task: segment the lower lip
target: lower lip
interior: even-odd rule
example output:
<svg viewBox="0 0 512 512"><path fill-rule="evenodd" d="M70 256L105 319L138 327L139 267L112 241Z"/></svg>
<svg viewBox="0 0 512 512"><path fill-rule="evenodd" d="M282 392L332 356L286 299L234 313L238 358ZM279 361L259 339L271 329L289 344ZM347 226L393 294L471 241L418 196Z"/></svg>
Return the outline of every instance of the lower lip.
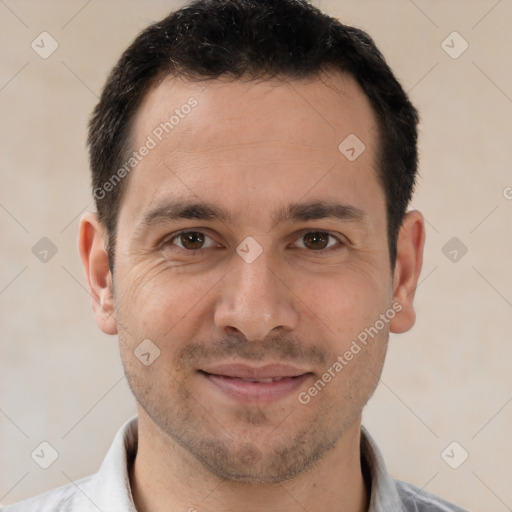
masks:
<svg viewBox="0 0 512 512"><path fill-rule="evenodd" d="M200 372L200 374L215 386L226 394L239 400L253 402L269 402L286 397L298 389L312 374L309 373L294 377L286 377L279 381L271 382L249 382L239 378L227 377Z"/></svg>

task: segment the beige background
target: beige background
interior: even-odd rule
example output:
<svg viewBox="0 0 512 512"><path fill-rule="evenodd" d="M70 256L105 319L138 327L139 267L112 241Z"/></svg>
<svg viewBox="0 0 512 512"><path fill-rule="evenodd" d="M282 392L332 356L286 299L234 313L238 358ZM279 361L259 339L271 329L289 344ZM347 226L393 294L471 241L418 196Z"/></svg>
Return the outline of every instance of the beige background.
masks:
<svg viewBox="0 0 512 512"><path fill-rule="evenodd" d="M428 221L426 257L417 299L418 322L411 332L392 338L381 385L365 411L364 422L380 444L392 476L412 482L475 511L512 511L512 342L512 234L511 120L512 116L512 2L508 0L392 0L324 0L315 4L346 22L366 29L374 38L422 114L421 137L421 180L412 206L421 210ZM93 320L76 245L78 216L92 205L85 141L87 120L111 66L138 31L183 3L171 1L54 1L0 0L0 145L0 225L2 244L0 275L1 341L0 374L0 503L7 504L96 471L118 427L136 411L118 359L116 339L100 333ZM58 460L46 471L37 466L29 455L44 440L59 452ZM45 30L60 44L48 59L42 59L31 47L31 42ZM458 469L450 468L440 454L454 440L470 454ZM455 60L440 45L455 30L469 43L469 48ZM41 237L49 237L58 252L44 264L31 251ZM455 236L469 251L454 263L441 250ZM447 40L457 51L461 40ZM457 447L451 459L461 456Z"/></svg>

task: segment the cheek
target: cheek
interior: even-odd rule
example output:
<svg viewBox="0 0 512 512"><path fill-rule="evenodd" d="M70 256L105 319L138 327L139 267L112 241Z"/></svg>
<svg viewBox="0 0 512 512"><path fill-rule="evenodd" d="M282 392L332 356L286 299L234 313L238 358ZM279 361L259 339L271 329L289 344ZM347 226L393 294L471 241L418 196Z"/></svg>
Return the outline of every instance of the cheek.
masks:
<svg viewBox="0 0 512 512"><path fill-rule="evenodd" d="M294 292L303 304L302 308L307 316L317 316L317 321L325 325L327 335L336 341L342 343L348 339L355 336L364 328L374 323L378 319L380 314L385 312L390 305L392 285L391 277L386 274L375 265L361 265L360 261L356 264L348 263L329 274L321 277L315 276L308 276L295 283Z"/></svg>
<svg viewBox="0 0 512 512"><path fill-rule="evenodd" d="M137 332L137 338L153 338L157 340L166 337L172 337L173 332L183 332L190 329L199 324L199 318L208 312L208 295L223 276L216 273L196 275L169 266L169 262L161 261L134 265L120 279L119 292L116 296L116 316L124 323L130 327L130 334Z"/></svg>
<svg viewBox="0 0 512 512"><path fill-rule="evenodd" d="M328 424L341 426L342 430L346 428L360 415L363 408L376 389L382 371L387 345L387 332L382 331L369 342L363 344L356 339L355 344L347 343L344 347L340 347L322 374L298 395L298 402L307 410L310 415L318 415L322 417L323 427Z"/></svg>

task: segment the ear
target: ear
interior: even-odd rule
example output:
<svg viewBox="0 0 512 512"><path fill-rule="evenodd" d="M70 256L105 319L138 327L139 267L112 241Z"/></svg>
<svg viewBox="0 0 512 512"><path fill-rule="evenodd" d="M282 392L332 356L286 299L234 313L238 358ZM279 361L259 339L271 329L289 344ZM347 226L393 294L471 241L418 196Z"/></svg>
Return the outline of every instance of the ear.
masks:
<svg viewBox="0 0 512 512"><path fill-rule="evenodd" d="M422 268L425 237L425 229L424 218L420 212L414 210L407 213L400 229L397 244L397 257L393 277L393 302L401 305L401 309L390 322L390 330L394 333L402 333L411 329L415 322L416 316L413 305L413 301L420 273Z"/></svg>
<svg viewBox="0 0 512 512"><path fill-rule="evenodd" d="M106 244L106 231L104 227L99 221L96 213L87 212L82 216L80 223L78 245L83 267L85 272L93 311L98 327L106 334L117 334L117 326L115 315L112 276L109 266L109 259L105 248Z"/></svg>

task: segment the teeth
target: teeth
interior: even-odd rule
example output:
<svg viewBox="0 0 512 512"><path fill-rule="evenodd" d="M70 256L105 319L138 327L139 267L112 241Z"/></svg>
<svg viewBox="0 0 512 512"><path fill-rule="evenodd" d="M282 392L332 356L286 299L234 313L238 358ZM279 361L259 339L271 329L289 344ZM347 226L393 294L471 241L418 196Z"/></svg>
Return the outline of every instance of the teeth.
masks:
<svg viewBox="0 0 512 512"><path fill-rule="evenodd" d="M253 382L267 383L280 381L285 377L277 377L275 378L255 379L242 378L241 380L248 382Z"/></svg>

